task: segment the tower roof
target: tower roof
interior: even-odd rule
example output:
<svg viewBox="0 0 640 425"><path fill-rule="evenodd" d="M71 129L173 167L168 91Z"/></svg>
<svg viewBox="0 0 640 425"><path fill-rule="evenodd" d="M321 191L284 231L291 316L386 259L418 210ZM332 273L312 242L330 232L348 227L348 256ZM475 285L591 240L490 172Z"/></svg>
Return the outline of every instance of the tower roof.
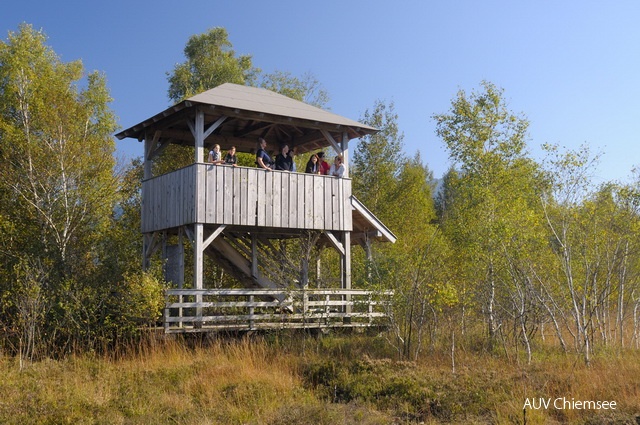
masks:
<svg viewBox="0 0 640 425"><path fill-rule="evenodd" d="M376 133L377 129L266 89L226 83L191 97L175 105L144 121L124 130L116 135L119 139L132 138L142 141L147 133L173 143L185 145L194 145L194 137L190 130L189 121L193 122L197 110L202 109L205 117L205 129L225 116L224 121L205 140L205 147L218 142L224 150L234 144L239 152L255 152L257 137L263 137L271 144L288 143L291 147L296 146L299 153L321 149L331 145L330 138L340 143L345 132L350 139Z"/></svg>

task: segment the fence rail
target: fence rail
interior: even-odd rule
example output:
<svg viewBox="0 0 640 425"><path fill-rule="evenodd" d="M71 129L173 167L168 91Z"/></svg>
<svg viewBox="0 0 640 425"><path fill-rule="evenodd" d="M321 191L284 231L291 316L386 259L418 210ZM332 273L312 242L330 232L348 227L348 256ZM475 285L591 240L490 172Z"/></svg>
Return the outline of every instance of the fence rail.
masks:
<svg viewBox="0 0 640 425"><path fill-rule="evenodd" d="M302 328L361 327L384 325L387 317L384 307L391 295L390 291L380 292L360 290L325 289L321 290L225 289L171 289L166 291L166 303L164 311L164 333L201 332L212 330L244 330Z"/></svg>

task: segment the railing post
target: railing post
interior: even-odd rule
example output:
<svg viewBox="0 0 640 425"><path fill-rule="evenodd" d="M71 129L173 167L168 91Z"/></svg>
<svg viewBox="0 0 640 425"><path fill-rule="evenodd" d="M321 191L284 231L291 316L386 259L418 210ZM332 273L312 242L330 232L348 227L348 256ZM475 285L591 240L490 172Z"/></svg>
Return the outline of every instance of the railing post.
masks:
<svg viewBox="0 0 640 425"><path fill-rule="evenodd" d="M303 287L302 292L302 308L303 314L307 315L306 314L308 309L308 303L309 297L307 292L306 287Z"/></svg>
<svg viewBox="0 0 640 425"><path fill-rule="evenodd" d="M303 327L306 327L308 311L309 307L308 306L309 296L307 292L307 285L303 286L303 287L301 291L302 299L302 303Z"/></svg>
<svg viewBox="0 0 640 425"><path fill-rule="evenodd" d="M168 319L170 316L170 309L165 306L164 313L164 332L167 333L168 333L169 329L169 323Z"/></svg>
<svg viewBox="0 0 640 425"><path fill-rule="evenodd" d="M183 326L183 320L182 322L183 314L183 308L181 307L179 307L178 312L178 317L180 318L178 327L179 326L181 329ZM181 306L183 302L183 295L181 294L179 295L178 296L178 302Z"/></svg>
<svg viewBox="0 0 640 425"><path fill-rule="evenodd" d="M329 323L330 319L330 295L328 292L325 296L325 315L326 313L325 319L326 323Z"/></svg>
<svg viewBox="0 0 640 425"><path fill-rule="evenodd" d="M254 329L254 313L255 309L254 304L254 295L250 295L249 298L249 304L250 302L249 311L249 329L252 330Z"/></svg>
<svg viewBox="0 0 640 425"><path fill-rule="evenodd" d="M373 305L372 292L370 291L368 291L368 311L369 315L368 320L369 325L371 325L373 316Z"/></svg>

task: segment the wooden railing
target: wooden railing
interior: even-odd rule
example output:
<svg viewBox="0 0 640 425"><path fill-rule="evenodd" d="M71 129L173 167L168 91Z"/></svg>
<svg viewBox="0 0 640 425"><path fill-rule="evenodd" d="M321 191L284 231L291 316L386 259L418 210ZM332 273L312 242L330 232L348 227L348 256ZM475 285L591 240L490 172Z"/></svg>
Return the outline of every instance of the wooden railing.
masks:
<svg viewBox="0 0 640 425"><path fill-rule="evenodd" d="M326 289L322 290L296 290L238 289L171 289L166 291L166 303L164 311L164 325L166 333L189 332L198 332L212 330L245 330L299 328L362 327L382 325L386 322L385 306L388 302L391 292L378 292L359 290Z"/></svg>
<svg viewBox="0 0 640 425"><path fill-rule="evenodd" d="M220 166L208 164L194 164L182 169L147 180L143 182L143 201L142 232L146 233L196 223L344 231L352 231L351 192L351 179L266 170L255 168Z"/></svg>

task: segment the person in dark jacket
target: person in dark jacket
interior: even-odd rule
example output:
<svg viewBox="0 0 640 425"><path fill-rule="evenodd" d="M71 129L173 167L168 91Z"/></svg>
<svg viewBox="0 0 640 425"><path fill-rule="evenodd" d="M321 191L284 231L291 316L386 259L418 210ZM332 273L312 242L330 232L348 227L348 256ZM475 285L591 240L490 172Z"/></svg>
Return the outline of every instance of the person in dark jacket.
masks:
<svg viewBox="0 0 640 425"><path fill-rule="evenodd" d="M259 143L258 149L256 153L256 164L261 168L268 170L272 170L272 162L271 158L266 151L267 143L264 138L258 138L258 145Z"/></svg>
<svg viewBox="0 0 640 425"><path fill-rule="evenodd" d="M321 174L321 172L319 160L317 155L316 154L312 154L308 161L306 166L305 173L316 174Z"/></svg>
<svg viewBox="0 0 640 425"><path fill-rule="evenodd" d="M224 159L224 164L228 165L237 166L236 146L232 146L228 151Z"/></svg>
<svg viewBox="0 0 640 425"><path fill-rule="evenodd" d="M282 144L280 152L276 157L275 162L275 169L282 171L292 171L293 167L293 162L292 158L288 155L289 151L289 146L286 144Z"/></svg>

